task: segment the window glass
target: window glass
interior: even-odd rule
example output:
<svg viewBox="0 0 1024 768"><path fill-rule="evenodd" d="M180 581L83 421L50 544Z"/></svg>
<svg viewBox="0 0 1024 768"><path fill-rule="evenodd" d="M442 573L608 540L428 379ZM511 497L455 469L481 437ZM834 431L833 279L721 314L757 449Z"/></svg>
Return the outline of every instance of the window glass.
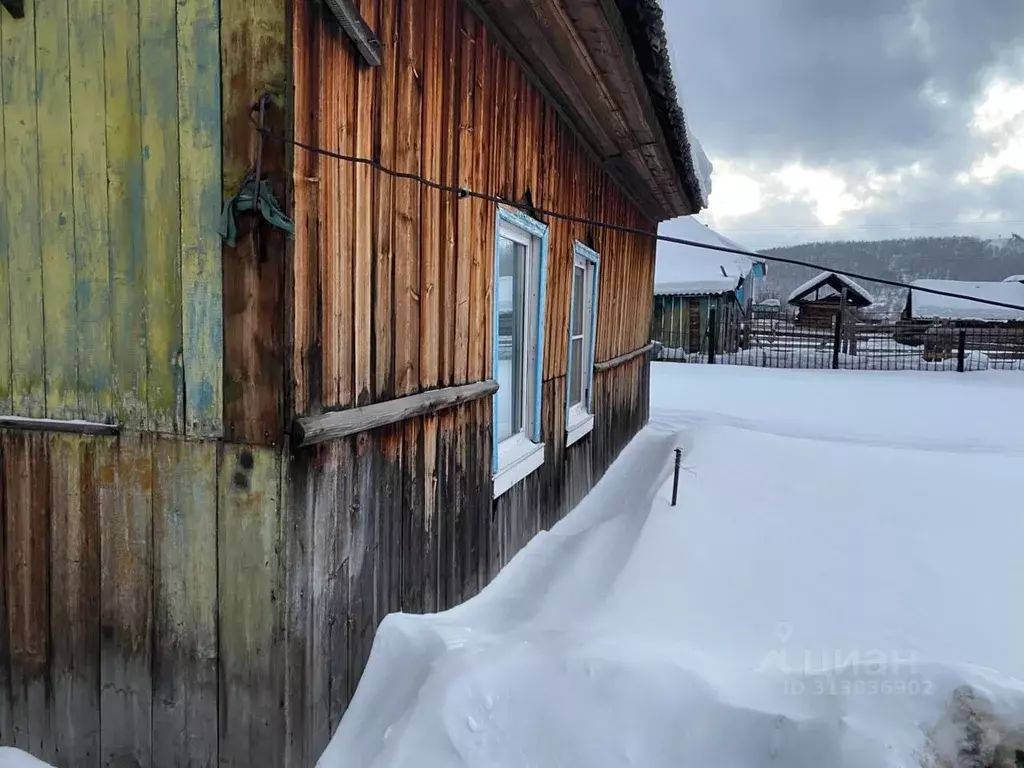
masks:
<svg viewBox="0 0 1024 768"><path fill-rule="evenodd" d="M525 274L527 251L525 246L504 236L499 236L498 271L499 275L497 292L498 310L498 439L504 440L522 431L524 427L523 381L524 377L526 325L525 300Z"/></svg>

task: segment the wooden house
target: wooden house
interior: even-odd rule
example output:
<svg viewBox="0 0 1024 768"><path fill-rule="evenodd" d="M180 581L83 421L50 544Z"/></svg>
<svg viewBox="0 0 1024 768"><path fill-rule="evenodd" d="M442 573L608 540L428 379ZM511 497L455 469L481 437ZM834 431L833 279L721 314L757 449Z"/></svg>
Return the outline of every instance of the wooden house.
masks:
<svg viewBox="0 0 1024 768"><path fill-rule="evenodd" d="M705 196L672 82L660 13L654 0L326 0L73 0L1 0L0 19L0 510L0 743L16 745L58 766L311 765L327 743L358 683L379 620L389 612L441 610L475 594L534 534L561 518L583 497L648 418L649 333L657 222L700 210ZM620 230L554 217L544 210L624 227Z"/></svg>
<svg viewBox="0 0 1024 768"><path fill-rule="evenodd" d="M710 325L713 310L715 319L716 352L734 352L741 342L741 325L753 306L759 282L766 272L766 262L740 254L703 249L696 246L662 242L658 248L651 329L651 340L659 345L661 359L680 359L683 353L708 353L710 342ZM673 234L683 239L742 251L747 249L688 216L672 223Z"/></svg>
<svg viewBox="0 0 1024 768"><path fill-rule="evenodd" d="M960 330L964 329L964 346L966 351L981 350L996 356L1008 356L1018 359L1024 354L1024 310L1011 308L1024 306L1024 283L1008 278L1000 282L988 281L964 281L937 279L920 279L912 282L898 326L897 340L905 344L924 347L926 356L937 358L950 357L958 349ZM997 302L1011 306L1000 306L980 303L974 299Z"/></svg>
<svg viewBox="0 0 1024 768"><path fill-rule="evenodd" d="M874 303L874 297L850 277L833 272L823 272L793 290L786 303L797 308L796 324L802 326L828 329L833 327L841 302L844 291L846 296L845 310L852 314Z"/></svg>

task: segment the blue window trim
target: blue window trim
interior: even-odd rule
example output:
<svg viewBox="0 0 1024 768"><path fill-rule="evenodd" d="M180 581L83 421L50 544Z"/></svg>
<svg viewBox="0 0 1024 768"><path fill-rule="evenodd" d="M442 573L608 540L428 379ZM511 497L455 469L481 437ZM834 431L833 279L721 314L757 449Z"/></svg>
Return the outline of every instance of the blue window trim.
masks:
<svg viewBox="0 0 1024 768"><path fill-rule="evenodd" d="M577 240L573 242L574 263L577 255L592 263L594 270L594 279L592 289L592 309L590 347L588 351L586 370L583 374L587 377L586 385L587 397L586 406L588 414L593 412L593 365L595 360L600 268L600 254ZM571 364L571 354L567 360L566 390L565 401L566 424L568 428L571 407L568 389L571 377L568 368ZM575 305L575 294L570 280L570 310L568 328L569 345L566 349L571 349L572 321Z"/></svg>
<svg viewBox="0 0 1024 768"><path fill-rule="evenodd" d="M495 239L492 266L492 376L498 381L498 308L497 293L499 266L498 240L502 222L522 229L539 240L540 251L537 277L539 281L536 338L537 350L534 374L534 409L531 440L536 443L541 442L541 425L544 346L549 230L548 226L519 211L504 208L499 205L495 220ZM498 394L492 395L492 472L498 473L498 441L496 435L498 419Z"/></svg>

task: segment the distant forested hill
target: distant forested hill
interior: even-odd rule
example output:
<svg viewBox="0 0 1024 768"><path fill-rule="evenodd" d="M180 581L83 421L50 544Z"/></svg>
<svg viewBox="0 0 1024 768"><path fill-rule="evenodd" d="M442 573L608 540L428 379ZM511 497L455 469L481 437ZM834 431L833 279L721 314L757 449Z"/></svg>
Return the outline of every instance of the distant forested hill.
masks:
<svg viewBox="0 0 1024 768"><path fill-rule="evenodd" d="M823 242L763 250L765 256L779 256L904 282L922 278L997 281L1014 274L1024 274L1024 238L1014 235L1008 239L991 240L966 237L930 237L877 241ZM785 301L792 290L816 274L816 270L769 262L764 291L759 292L759 299L771 297ZM865 281L864 287L874 295L878 303L892 309L903 307L906 291Z"/></svg>

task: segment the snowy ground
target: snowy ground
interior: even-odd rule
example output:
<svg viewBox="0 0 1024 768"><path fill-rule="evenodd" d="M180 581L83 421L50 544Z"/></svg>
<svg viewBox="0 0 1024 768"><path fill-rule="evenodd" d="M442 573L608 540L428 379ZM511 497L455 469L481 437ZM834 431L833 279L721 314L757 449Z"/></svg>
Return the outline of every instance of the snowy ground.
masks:
<svg viewBox="0 0 1024 768"><path fill-rule="evenodd" d="M936 729L939 749L950 752L960 737L946 710L954 688L968 682L1010 724L1024 719L1024 640L1017 548L1024 535L1019 478L1024 470L1024 378L1015 373L984 372L962 377L909 373L791 371L657 364L652 379L653 421L580 508L551 532L537 537L479 597L452 611L431 617L391 616L381 627L366 676L321 766L456 766L814 766L922 765L926 730ZM685 449L679 507L669 507L671 455L677 444Z"/></svg>
<svg viewBox="0 0 1024 768"><path fill-rule="evenodd" d="M1024 719L1024 617L1018 549L1024 537L1020 479L1024 474L1024 374L989 371L968 375L792 370L655 364L652 387L652 426L637 438L585 502L551 532L539 535L478 598L435 616L390 615L383 623L354 702L319 764L325 768L516 768L553 766L667 768L866 768L870 766L990 766L995 761L929 763L927 744L953 758L966 742L963 708L996 713L986 728L976 729L981 753L997 742L1018 744L991 723L1018 729ZM679 445L685 452L678 507L669 506L672 452ZM968 683L977 699L951 711L953 691Z"/></svg>

